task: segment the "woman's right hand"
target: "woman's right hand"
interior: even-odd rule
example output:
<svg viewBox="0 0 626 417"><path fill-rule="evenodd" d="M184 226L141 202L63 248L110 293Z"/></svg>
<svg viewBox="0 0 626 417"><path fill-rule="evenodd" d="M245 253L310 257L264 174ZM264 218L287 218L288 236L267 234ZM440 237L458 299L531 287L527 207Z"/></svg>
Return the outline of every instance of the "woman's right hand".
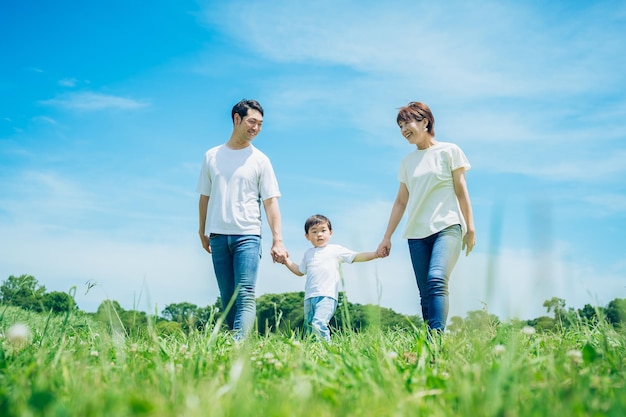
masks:
<svg viewBox="0 0 626 417"><path fill-rule="evenodd" d="M383 239L379 245L376 252L378 257L383 258L389 256L391 249L391 242L389 238L383 238Z"/></svg>

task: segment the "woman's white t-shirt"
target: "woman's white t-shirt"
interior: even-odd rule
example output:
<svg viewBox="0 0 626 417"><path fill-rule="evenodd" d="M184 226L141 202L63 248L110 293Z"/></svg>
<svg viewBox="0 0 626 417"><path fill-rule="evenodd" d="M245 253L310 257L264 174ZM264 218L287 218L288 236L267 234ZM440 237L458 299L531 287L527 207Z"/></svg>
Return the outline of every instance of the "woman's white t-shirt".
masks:
<svg viewBox="0 0 626 417"><path fill-rule="evenodd" d="M306 275L305 294L305 299L313 297L325 296L338 300L339 285L341 281L341 262L352 263L357 253L342 246L333 244L327 244L326 246L309 248L305 253L299 267L300 272Z"/></svg>
<svg viewBox="0 0 626 417"><path fill-rule="evenodd" d="M439 142L424 150L416 150L405 157L402 161L398 176L399 180L406 185L409 192L409 197L406 210L407 216L406 226L403 237L408 239L425 238L455 224L461 224L464 236L467 229L454 189L452 172L457 169L462 168L469 170L471 166L463 151L455 144L444 142Z"/></svg>

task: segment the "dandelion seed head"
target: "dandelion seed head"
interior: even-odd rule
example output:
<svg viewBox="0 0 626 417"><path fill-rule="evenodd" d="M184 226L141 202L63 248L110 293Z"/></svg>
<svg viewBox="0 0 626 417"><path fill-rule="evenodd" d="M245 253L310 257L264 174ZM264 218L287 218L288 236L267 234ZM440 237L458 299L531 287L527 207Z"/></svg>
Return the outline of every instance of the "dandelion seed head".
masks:
<svg viewBox="0 0 626 417"><path fill-rule="evenodd" d="M394 360L398 358L398 353L394 351L388 351L390 352L386 352L385 356L389 359Z"/></svg>
<svg viewBox="0 0 626 417"><path fill-rule="evenodd" d="M99 356L99 352L97 350L93 350L90 352L90 356L97 357Z"/></svg>
<svg viewBox="0 0 626 417"><path fill-rule="evenodd" d="M582 352L578 350L573 349L566 352L566 356L570 358L573 362L580 363L582 362Z"/></svg>
<svg viewBox="0 0 626 417"><path fill-rule="evenodd" d="M530 326L524 326L521 330L522 333L531 336L529 335L533 335L536 333L536 329L534 327Z"/></svg>
<svg viewBox="0 0 626 417"><path fill-rule="evenodd" d="M200 405L200 400L198 396L194 395L187 395L185 399L185 404L188 409L197 409Z"/></svg>
<svg viewBox="0 0 626 417"><path fill-rule="evenodd" d="M497 356L499 356L505 353L506 352L506 348L504 345L498 344L493 347L493 354Z"/></svg>
<svg viewBox="0 0 626 417"><path fill-rule="evenodd" d="M28 343L31 337L31 333L30 329L27 325L20 323L16 323L8 329L6 334L6 338L12 345L17 346L22 346Z"/></svg>
<svg viewBox="0 0 626 417"><path fill-rule="evenodd" d="M312 385L307 379L301 378L295 382L294 389L294 394L298 397L302 399L306 399L310 397L312 393Z"/></svg>

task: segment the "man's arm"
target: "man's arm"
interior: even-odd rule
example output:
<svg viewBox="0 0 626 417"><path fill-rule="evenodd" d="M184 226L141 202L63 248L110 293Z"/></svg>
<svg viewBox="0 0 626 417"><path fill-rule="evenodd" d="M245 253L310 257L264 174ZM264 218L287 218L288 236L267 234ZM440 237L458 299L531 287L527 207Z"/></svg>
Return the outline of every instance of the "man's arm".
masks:
<svg viewBox="0 0 626 417"><path fill-rule="evenodd" d="M265 199L263 202L268 224L272 233L272 239L273 239L271 252L272 258L274 262L284 263L286 258L288 257L288 253L284 245L282 234L282 229L281 218L278 201L276 197Z"/></svg>
<svg viewBox="0 0 626 417"><path fill-rule="evenodd" d="M203 248L209 253L211 253L210 241L209 237L205 234L207 213L208 204L210 196L202 195L201 193L199 201L199 234L202 244Z"/></svg>

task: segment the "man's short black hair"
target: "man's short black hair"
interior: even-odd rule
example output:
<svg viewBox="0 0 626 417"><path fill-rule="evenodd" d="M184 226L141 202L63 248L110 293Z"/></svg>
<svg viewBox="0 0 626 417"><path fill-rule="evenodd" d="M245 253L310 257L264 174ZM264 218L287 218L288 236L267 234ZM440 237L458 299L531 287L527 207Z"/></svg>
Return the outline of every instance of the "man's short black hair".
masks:
<svg viewBox="0 0 626 417"><path fill-rule="evenodd" d="M249 109L257 110L263 117L264 113L262 106L255 100L241 99L232 109L231 116L234 123L234 115L239 114L242 120L248 113Z"/></svg>

